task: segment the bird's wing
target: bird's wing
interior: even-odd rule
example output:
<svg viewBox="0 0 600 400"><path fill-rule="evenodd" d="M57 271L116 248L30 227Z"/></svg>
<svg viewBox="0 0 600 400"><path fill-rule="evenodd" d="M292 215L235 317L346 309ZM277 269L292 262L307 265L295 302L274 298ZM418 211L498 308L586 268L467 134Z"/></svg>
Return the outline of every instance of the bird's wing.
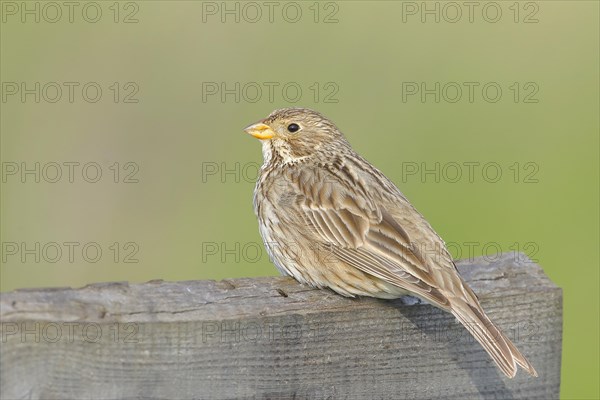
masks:
<svg viewBox="0 0 600 400"><path fill-rule="evenodd" d="M303 223L307 224L319 239L330 246L332 254L347 264L405 290L408 290L442 308L448 308L448 299L439 289L446 286L447 281L459 280L451 286L458 286L463 290L456 272L451 270L447 271L432 261L432 257L423 255L421 243L416 243L416 239L426 238L433 241L441 250L441 257L449 258L443 243L419 214L410 205L402 195L398 196L396 207L407 213L411 213L409 220L423 221L423 228L410 225L410 231L422 229L432 230L413 238L385 206L377 194L361 186L358 181L345 183L340 177L331 174L313 181L298 179L299 184L295 202ZM451 258L449 264L446 268L455 269Z"/></svg>

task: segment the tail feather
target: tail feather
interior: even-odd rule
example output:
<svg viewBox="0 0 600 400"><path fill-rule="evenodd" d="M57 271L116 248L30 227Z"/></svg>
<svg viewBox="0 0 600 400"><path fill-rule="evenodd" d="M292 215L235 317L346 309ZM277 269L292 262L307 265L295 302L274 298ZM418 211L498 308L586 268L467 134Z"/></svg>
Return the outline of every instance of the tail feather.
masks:
<svg viewBox="0 0 600 400"><path fill-rule="evenodd" d="M462 300L455 299L451 303L451 311L455 316L484 348L492 358L505 375L512 378L516 375L517 365L522 366L531 376L537 376L535 369L516 347L491 321L486 315L481 308L472 305Z"/></svg>
<svg viewBox="0 0 600 400"><path fill-rule="evenodd" d="M505 340L510 348L513 355L517 364L527 371L531 375L535 377L539 377L538 376L537 372L531 363L527 359L516 347L507 337Z"/></svg>

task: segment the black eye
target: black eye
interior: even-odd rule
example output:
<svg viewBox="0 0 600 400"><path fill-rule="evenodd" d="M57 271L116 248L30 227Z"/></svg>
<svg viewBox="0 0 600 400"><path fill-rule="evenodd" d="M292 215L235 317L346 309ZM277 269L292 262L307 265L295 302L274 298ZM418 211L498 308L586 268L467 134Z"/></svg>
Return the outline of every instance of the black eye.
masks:
<svg viewBox="0 0 600 400"><path fill-rule="evenodd" d="M288 131L293 133L298 131L300 128L300 126L299 125L295 123L291 123L287 128Z"/></svg>

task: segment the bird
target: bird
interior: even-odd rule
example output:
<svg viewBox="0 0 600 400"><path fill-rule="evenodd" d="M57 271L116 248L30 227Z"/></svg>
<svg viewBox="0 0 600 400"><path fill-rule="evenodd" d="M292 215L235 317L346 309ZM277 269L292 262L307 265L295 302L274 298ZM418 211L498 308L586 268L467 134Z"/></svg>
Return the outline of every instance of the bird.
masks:
<svg viewBox="0 0 600 400"><path fill-rule="evenodd" d="M328 288L343 296L350 297L365 296L383 299L394 299L410 295L454 315L487 352L503 373L510 378L515 377L518 365L532 376L538 376L533 366L511 341L487 316L474 292L461 277L443 240L390 179L355 151L335 124L319 112L307 108L294 107L275 110L265 118L246 127L244 131L261 141L263 160L255 186L253 204L263 242L271 260L281 273L315 288Z"/></svg>

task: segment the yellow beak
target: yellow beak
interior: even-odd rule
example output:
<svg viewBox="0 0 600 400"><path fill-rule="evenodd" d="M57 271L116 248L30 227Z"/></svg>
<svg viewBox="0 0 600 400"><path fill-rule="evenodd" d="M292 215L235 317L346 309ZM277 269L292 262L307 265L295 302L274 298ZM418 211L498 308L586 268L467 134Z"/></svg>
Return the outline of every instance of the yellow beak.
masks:
<svg viewBox="0 0 600 400"><path fill-rule="evenodd" d="M253 136L258 139L263 140L270 139L275 136L275 132L271 128L271 127L261 122L249 126L244 129L245 132Z"/></svg>

